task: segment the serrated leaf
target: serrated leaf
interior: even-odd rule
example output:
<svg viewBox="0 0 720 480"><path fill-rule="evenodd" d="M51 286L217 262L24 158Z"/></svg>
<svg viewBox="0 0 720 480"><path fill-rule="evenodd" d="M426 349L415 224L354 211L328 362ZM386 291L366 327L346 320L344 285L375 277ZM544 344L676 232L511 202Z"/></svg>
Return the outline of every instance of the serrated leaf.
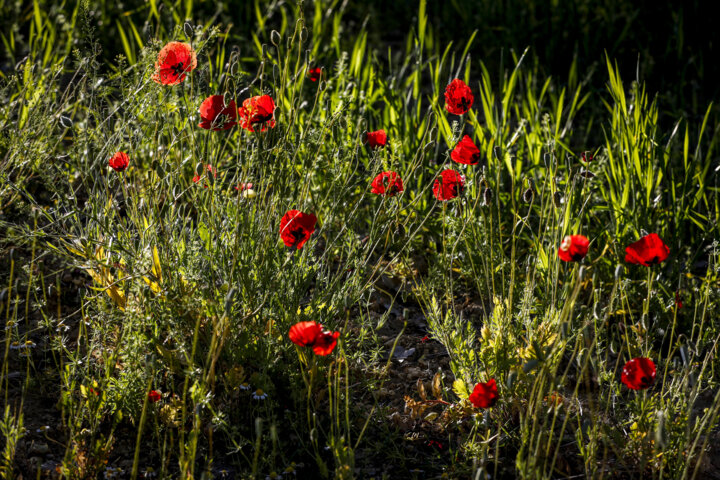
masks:
<svg viewBox="0 0 720 480"><path fill-rule="evenodd" d="M464 381L460 379L456 379L452 384L452 388L455 394L462 400L466 400L470 395L466 385Z"/></svg>

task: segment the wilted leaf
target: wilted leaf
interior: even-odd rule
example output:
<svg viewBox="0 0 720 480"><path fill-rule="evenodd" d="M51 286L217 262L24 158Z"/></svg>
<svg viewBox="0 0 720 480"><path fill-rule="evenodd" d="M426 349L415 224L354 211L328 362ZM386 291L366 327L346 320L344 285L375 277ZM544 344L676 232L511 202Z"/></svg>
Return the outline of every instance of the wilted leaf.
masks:
<svg viewBox="0 0 720 480"><path fill-rule="evenodd" d="M442 398L442 394L441 381L442 377L440 373L441 372L436 372L434 376L433 375L432 386L432 390L433 394L436 399L441 400Z"/></svg>
<svg viewBox="0 0 720 480"><path fill-rule="evenodd" d="M427 400L427 396L424 384L421 378L418 378L416 385L418 392L419 395L423 401Z"/></svg>

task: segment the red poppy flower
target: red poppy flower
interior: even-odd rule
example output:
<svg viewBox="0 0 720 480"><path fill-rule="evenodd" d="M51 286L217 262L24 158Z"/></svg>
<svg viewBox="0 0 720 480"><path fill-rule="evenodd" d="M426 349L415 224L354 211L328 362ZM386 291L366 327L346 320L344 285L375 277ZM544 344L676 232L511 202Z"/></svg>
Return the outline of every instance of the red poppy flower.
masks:
<svg viewBox="0 0 720 480"><path fill-rule="evenodd" d="M231 100L227 106L222 95L212 95L205 99L200 106L199 111L201 118L200 127L204 129L210 129L215 131L224 130L228 130L237 124L237 109L234 100Z"/></svg>
<svg viewBox="0 0 720 480"><path fill-rule="evenodd" d="M289 331L289 337L292 342L301 347L306 347L314 345L318 337L322 332L322 325L312 321L303 321L292 326Z"/></svg>
<svg viewBox="0 0 720 480"><path fill-rule="evenodd" d="M679 291L676 291L675 294L675 305L678 310L683 308L683 304Z"/></svg>
<svg viewBox="0 0 720 480"><path fill-rule="evenodd" d="M128 155L124 152L116 152L109 160L109 166L116 171L124 171L128 167L129 163L129 159Z"/></svg>
<svg viewBox="0 0 720 480"><path fill-rule="evenodd" d="M586 255L588 251L589 241L587 237L580 235L571 235L564 238L558 250L558 255L560 259L566 262L577 262L583 259Z"/></svg>
<svg viewBox="0 0 720 480"><path fill-rule="evenodd" d="M653 264L658 264L666 260L669 254L669 248L660 238L657 234L652 233L643 237L639 240L629 245L626 249L626 254L625 261L634 264L640 264L645 266L649 266Z"/></svg>
<svg viewBox="0 0 720 480"><path fill-rule="evenodd" d="M313 351L316 355L320 356L324 356L329 355L333 351L337 344L337 340L341 334L339 332L335 332L323 331L317 338L315 342L312 346Z"/></svg>
<svg viewBox="0 0 720 480"><path fill-rule="evenodd" d="M452 160L458 163L468 165L474 165L478 164L481 155L480 151L469 136L465 135L459 143L455 147L451 153Z"/></svg>
<svg viewBox="0 0 720 480"><path fill-rule="evenodd" d="M148 400L152 403L156 403L161 400L161 393L155 390L151 390L148 394Z"/></svg>
<svg viewBox="0 0 720 480"><path fill-rule="evenodd" d="M443 171L439 177L434 181L433 192L438 201L446 201L455 198L463 193L465 186L464 188L465 177L452 170L448 169Z"/></svg>
<svg viewBox="0 0 720 480"><path fill-rule="evenodd" d="M635 390L645 389L651 386L654 382L656 374L656 367L652 360L648 358L640 357L631 360L626 363L622 369L621 380L628 388Z"/></svg>
<svg viewBox="0 0 720 480"><path fill-rule="evenodd" d="M449 113L457 115L465 114L472 106L474 101L474 97L469 87L460 79L454 79L445 89L446 108Z"/></svg>
<svg viewBox="0 0 720 480"><path fill-rule="evenodd" d="M155 64L155 72L151 79L156 82L165 85L175 85L184 81L186 74L197 67L197 60L195 52L189 44L180 42L170 42L161 49Z"/></svg>
<svg viewBox="0 0 720 480"><path fill-rule="evenodd" d="M322 68L320 67L316 67L308 69L307 73L307 77L313 82L317 82L321 77L322 73Z"/></svg>
<svg viewBox="0 0 720 480"><path fill-rule="evenodd" d="M387 144L387 137L386 132L382 129L375 131L371 132L367 132L366 137L366 141L368 145L372 148L383 147Z"/></svg>
<svg viewBox="0 0 720 480"><path fill-rule="evenodd" d="M480 383L476 384L468 399L475 408L488 408L493 406L497 402L498 394L495 379L491 378L487 383Z"/></svg>
<svg viewBox="0 0 720 480"><path fill-rule="evenodd" d="M388 171L387 172L383 172L377 175L371 183L371 192L375 194L389 196L394 196L404 190L402 179L400 177L395 171Z"/></svg>
<svg viewBox="0 0 720 480"><path fill-rule="evenodd" d="M582 152L581 155L581 159L585 162L591 162L594 158L593 154L590 152Z"/></svg>
<svg viewBox="0 0 720 480"><path fill-rule="evenodd" d="M331 353L337 344L340 333L323 330L323 325L313 321L304 321L296 324L291 327L289 333L289 337L294 344L303 347L311 347L316 355L325 356Z"/></svg>
<svg viewBox="0 0 720 480"><path fill-rule="evenodd" d="M243 191L254 188L253 187L253 183L241 183L233 188L237 189L235 190L242 191Z"/></svg>
<svg viewBox="0 0 720 480"><path fill-rule="evenodd" d="M208 164L207 166L207 170L209 175L212 175L212 177L216 177L217 175L217 169ZM197 173L194 174L193 181L195 183L199 183L202 177ZM204 184L204 188L208 188L208 184Z"/></svg>
<svg viewBox="0 0 720 480"><path fill-rule="evenodd" d="M315 214L308 214L295 210L289 210L282 218L280 224L280 232L281 238L286 246L291 247L302 248L314 231L317 220Z"/></svg>
<svg viewBox="0 0 720 480"><path fill-rule="evenodd" d="M274 117L274 113L276 106L271 96L267 95L254 96L244 100L242 106L239 111L241 122L241 127L254 133L256 125L260 125L260 131L265 131L267 126L274 128L276 123Z"/></svg>

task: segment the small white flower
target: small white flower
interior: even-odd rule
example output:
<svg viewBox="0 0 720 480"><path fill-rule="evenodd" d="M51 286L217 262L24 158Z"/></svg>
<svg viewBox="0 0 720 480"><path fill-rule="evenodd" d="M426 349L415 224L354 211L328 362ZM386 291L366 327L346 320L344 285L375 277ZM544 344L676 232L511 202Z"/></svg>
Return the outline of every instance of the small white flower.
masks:
<svg viewBox="0 0 720 480"><path fill-rule="evenodd" d="M124 473L122 469L118 467L117 468L111 467L106 467L104 474L104 478L107 479L113 479L118 477Z"/></svg>
<svg viewBox="0 0 720 480"><path fill-rule="evenodd" d="M266 480L278 480L282 479L282 475L277 473L273 471L268 475L266 476Z"/></svg>
<svg viewBox="0 0 720 480"><path fill-rule="evenodd" d="M148 467L143 473L143 478L153 478L157 476L157 474L152 467Z"/></svg>
<svg viewBox="0 0 720 480"><path fill-rule="evenodd" d="M251 387L250 387L249 383L245 382L239 386L240 389L245 391L250 390Z"/></svg>
<svg viewBox="0 0 720 480"><path fill-rule="evenodd" d="M262 389L258 389L254 392L253 397L253 399L258 400L265 400L268 396Z"/></svg>

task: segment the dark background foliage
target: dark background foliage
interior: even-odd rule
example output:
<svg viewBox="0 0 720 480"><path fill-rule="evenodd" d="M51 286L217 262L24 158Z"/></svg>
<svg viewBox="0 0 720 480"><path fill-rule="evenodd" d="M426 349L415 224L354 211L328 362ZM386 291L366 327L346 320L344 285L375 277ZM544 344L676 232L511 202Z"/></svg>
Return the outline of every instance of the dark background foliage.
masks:
<svg viewBox="0 0 720 480"><path fill-rule="evenodd" d="M659 92L666 107L692 117L703 114L707 103L717 98L720 86L716 80L720 71L718 52L719 29L715 28L710 2L700 0L684 1L662 0L452 0L447 2L428 1L427 12L434 44L440 48L450 41L462 46L476 29L477 36L470 52L473 58L482 60L493 71L504 63L508 64L510 50L520 52L528 46L546 74L565 79L573 59L577 59L580 75L603 62L605 53L617 60L622 72L638 72L651 92ZM418 2L407 0L390 2L383 0L327 2L336 8L345 8L344 32L353 32L366 24L372 47L383 51L389 46L400 51L408 30L417 27ZM124 51L117 27L130 19L136 24L147 26L141 35L152 36L153 30L163 25L169 31L183 10L182 5L171 16L163 3L132 0L121 2L103 0L89 3L95 35L103 37L104 58L111 61ZM256 3L244 0L192 2L192 22L199 24L211 23L232 26L228 32L232 42L240 45L250 39L251 28L256 28ZM34 3L2 1L0 5L0 30L7 33L15 28L20 35L14 54L4 45L1 64L5 73L23 57L22 38L28 38ZM269 38L269 31L280 19L279 11L285 6L295 7L293 3L260 0L257 4L261 11L270 14L263 32L256 32L260 38ZM36 3L45 11L54 12L58 22L71 20L76 3L40 0ZM596 88L603 88L605 75L594 76ZM311 16L315 2L305 2L306 15ZM156 4L159 16L153 16L152 4Z"/></svg>

